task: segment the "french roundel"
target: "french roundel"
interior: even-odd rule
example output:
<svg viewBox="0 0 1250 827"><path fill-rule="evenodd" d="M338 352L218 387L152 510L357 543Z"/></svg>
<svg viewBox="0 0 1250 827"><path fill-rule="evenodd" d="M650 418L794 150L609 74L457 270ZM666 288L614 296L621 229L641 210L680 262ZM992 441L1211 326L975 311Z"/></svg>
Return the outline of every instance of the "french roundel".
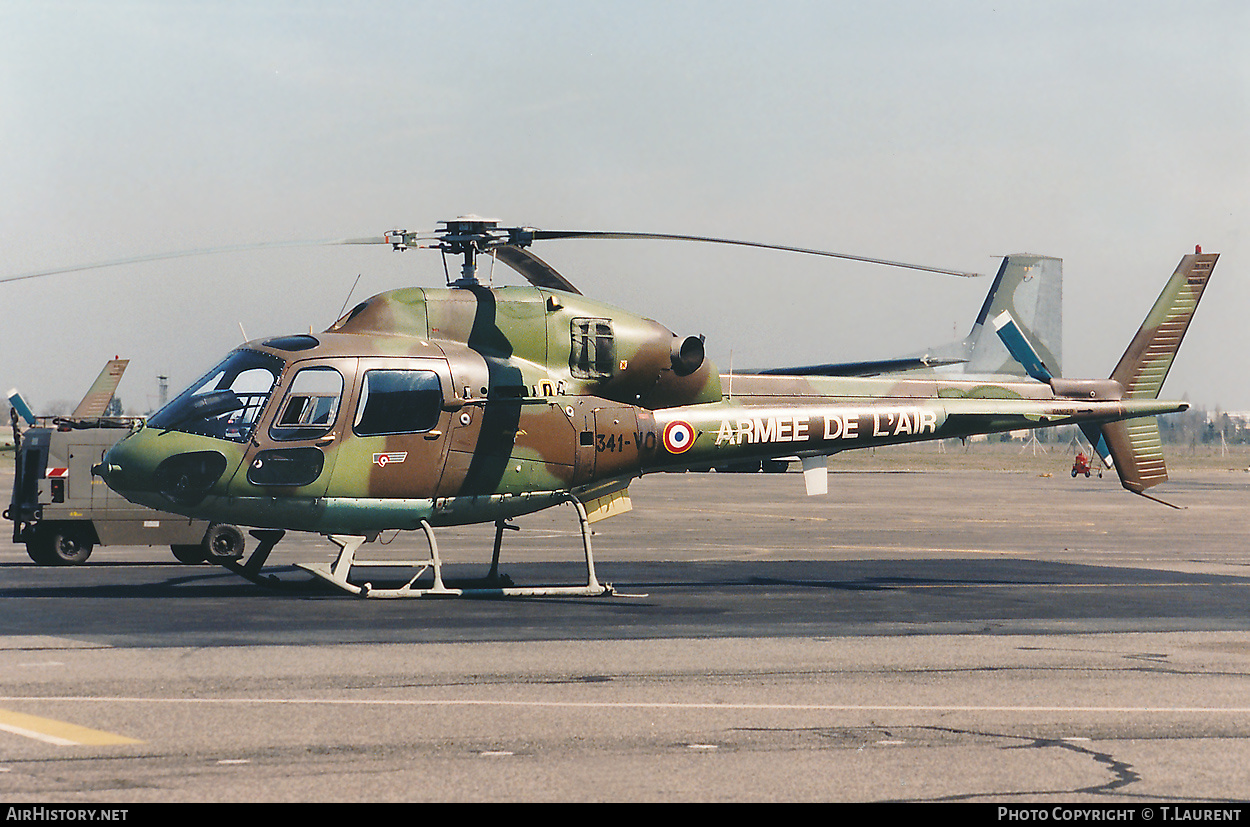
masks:
<svg viewBox="0 0 1250 827"><path fill-rule="evenodd" d="M663 443L667 451L672 454L680 454L689 449L694 443L694 431L688 423L678 420L668 424L663 431Z"/></svg>

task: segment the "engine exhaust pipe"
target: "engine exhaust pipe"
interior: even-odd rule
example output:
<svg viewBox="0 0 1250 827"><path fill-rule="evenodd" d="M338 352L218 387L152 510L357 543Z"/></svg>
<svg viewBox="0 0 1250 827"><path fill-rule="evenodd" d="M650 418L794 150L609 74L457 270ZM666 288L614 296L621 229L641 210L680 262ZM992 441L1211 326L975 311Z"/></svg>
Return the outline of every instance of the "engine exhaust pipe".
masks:
<svg viewBox="0 0 1250 827"><path fill-rule="evenodd" d="M679 376L684 377L692 374L701 367L705 359L704 336L690 336L680 341L674 335L671 351L671 362L673 371Z"/></svg>

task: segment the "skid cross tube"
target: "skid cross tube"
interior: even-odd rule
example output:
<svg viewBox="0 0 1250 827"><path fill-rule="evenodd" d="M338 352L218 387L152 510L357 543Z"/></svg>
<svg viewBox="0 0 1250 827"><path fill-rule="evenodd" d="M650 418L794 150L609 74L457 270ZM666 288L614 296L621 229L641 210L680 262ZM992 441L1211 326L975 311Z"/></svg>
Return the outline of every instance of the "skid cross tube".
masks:
<svg viewBox="0 0 1250 827"><path fill-rule="evenodd" d="M584 505L571 494L567 499L575 508L580 526L588 579L584 586L546 586L522 587L501 585L498 570L499 553L504 528L516 529L501 520L496 523L496 534L490 573L483 582L488 585L452 589L444 583L441 560L433 528L425 519L420 524L428 542L430 557L424 560L402 561L358 560L355 555L363 545L375 539L377 535L329 535L329 539L341 549L334 563L297 564L299 567L349 593L368 598L409 598L431 596L464 597L543 596L603 596L616 594L613 586L599 582L595 573L589 521ZM371 582L355 583L348 580L354 569L409 568L415 570L405 584L396 588L377 588ZM433 571L433 584L425 588L415 587L416 580L428 571Z"/></svg>

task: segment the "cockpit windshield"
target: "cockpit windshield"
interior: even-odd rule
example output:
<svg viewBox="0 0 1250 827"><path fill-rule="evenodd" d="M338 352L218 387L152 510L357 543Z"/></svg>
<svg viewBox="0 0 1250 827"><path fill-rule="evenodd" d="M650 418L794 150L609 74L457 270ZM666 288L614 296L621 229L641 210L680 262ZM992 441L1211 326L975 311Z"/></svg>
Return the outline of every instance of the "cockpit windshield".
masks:
<svg viewBox="0 0 1250 827"><path fill-rule="evenodd" d="M151 427L219 438L242 443L248 440L283 367L282 359L251 350L236 350L221 363L150 418L148 423Z"/></svg>

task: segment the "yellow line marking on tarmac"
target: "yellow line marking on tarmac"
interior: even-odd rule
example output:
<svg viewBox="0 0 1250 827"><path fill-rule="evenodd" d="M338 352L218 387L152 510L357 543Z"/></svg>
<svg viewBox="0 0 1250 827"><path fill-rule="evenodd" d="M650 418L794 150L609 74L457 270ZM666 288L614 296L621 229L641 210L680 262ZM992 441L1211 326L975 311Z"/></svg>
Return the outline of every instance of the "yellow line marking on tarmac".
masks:
<svg viewBox="0 0 1250 827"><path fill-rule="evenodd" d="M60 746L137 744L142 742L125 736L80 726L66 722L0 709L0 730L21 736Z"/></svg>

